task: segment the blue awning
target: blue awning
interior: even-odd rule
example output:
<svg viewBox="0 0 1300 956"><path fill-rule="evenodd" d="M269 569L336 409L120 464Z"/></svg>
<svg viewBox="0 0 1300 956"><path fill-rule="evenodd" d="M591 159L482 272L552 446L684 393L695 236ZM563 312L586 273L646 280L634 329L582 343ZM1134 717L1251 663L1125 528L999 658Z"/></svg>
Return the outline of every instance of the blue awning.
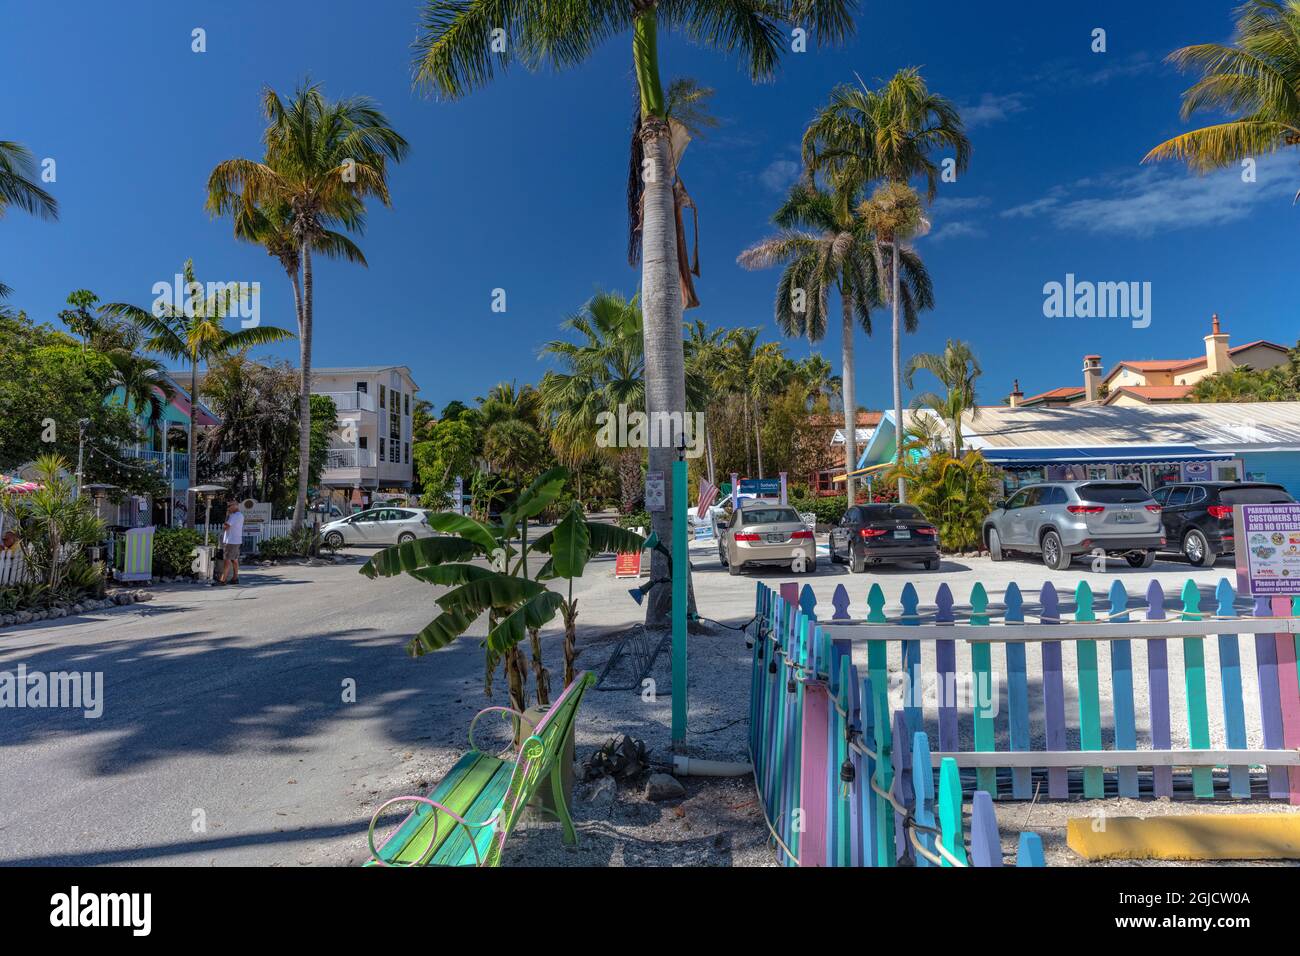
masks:
<svg viewBox="0 0 1300 956"><path fill-rule="evenodd" d="M996 448L980 449L981 453L988 462L1008 468L1069 464L1089 464L1094 465L1115 464L1177 463L1197 461L1226 461L1232 459L1233 455L1208 451L1192 445L1119 445L1115 446L1061 446L1049 448Z"/></svg>

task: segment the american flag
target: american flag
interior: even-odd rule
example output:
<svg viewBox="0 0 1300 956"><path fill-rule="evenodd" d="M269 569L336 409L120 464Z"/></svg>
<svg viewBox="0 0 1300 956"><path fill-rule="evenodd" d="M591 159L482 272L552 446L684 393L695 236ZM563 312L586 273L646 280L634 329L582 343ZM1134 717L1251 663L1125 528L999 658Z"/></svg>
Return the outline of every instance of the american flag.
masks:
<svg viewBox="0 0 1300 956"><path fill-rule="evenodd" d="M718 496L718 488L706 479L701 478L699 483L700 497L696 515L699 518L703 518Z"/></svg>

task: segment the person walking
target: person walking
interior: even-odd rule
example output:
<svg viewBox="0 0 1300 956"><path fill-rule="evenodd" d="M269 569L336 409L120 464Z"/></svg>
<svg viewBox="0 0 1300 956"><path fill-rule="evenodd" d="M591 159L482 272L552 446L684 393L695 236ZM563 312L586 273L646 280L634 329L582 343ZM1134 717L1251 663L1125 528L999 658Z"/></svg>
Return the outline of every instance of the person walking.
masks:
<svg viewBox="0 0 1300 956"><path fill-rule="evenodd" d="M244 525L244 515L238 500L229 500L227 507L227 512L222 534L222 549L223 565L221 577L217 583L222 585L239 583L239 557Z"/></svg>

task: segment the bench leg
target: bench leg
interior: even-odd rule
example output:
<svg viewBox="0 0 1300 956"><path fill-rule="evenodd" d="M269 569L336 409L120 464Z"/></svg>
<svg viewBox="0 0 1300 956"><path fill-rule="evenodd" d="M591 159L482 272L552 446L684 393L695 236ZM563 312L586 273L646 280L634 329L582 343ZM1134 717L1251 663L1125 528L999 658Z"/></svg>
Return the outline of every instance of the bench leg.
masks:
<svg viewBox="0 0 1300 956"><path fill-rule="evenodd" d="M553 800L557 815L564 828L563 839L564 844L568 846L576 846L578 841L567 804L562 773L558 761L552 768L549 774Z"/></svg>

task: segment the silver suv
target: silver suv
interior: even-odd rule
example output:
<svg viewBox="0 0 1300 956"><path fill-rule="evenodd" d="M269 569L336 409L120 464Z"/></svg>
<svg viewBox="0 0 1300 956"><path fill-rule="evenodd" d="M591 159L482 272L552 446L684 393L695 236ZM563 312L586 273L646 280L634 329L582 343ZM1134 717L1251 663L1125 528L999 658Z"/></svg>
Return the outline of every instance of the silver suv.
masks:
<svg viewBox="0 0 1300 956"><path fill-rule="evenodd" d="M1160 506L1140 482L1093 480L1043 483L1022 487L1009 500L999 501L985 520L983 533L992 561L1001 561L1012 552L1041 553L1044 564L1055 570L1065 570L1076 555L1099 552L1124 556L1130 566L1137 568L1151 567L1156 550L1166 546Z"/></svg>

